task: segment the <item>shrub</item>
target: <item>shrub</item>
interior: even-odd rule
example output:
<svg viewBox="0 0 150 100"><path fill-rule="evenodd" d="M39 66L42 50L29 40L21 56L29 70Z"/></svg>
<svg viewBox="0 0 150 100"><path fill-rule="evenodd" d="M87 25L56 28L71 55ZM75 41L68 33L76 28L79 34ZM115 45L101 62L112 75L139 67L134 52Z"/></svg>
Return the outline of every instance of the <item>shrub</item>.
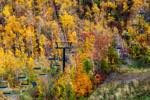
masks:
<svg viewBox="0 0 150 100"><path fill-rule="evenodd" d="M83 63L84 65L84 69L86 72L87 73L91 72L89 71L92 70L93 66L90 60L88 59L84 59Z"/></svg>
<svg viewBox="0 0 150 100"><path fill-rule="evenodd" d="M109 71L111 70L108 62L108 61L105 59L101 61L101 70L105 73L111 72Z"/></svg>
<svg viewBox="0 0 150 100"><path fill-rule="evenodd" d="M110 47L108 51L108 55L109 63L112 65L117 65L121 63L121 62L117 53L115 49L116 48Z"/></svg>

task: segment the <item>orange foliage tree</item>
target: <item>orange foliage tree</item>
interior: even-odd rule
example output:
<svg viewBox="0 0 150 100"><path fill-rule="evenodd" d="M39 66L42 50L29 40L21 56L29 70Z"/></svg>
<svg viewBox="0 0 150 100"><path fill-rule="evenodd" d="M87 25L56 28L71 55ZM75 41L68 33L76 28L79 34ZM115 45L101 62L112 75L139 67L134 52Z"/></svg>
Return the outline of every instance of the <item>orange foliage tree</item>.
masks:
<svg viewBox="0 0 150 100"><path fill-rule="evenodd" d="M75 80L73 82L73 88L77 96L83 96L91 92L92 86L92 85L91 81L86 73L78 72L76 75Z"/></svg>

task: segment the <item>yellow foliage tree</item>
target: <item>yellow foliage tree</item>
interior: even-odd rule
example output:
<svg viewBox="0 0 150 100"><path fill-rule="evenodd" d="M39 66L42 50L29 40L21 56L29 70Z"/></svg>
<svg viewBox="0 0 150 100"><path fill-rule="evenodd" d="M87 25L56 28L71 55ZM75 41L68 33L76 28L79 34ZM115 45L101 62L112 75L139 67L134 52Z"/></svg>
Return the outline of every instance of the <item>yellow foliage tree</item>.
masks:
<svg viewBox="0 0 150 100"><path fill-rule="evenodd" d="M61 16L60 17L62 24L65 29L72 29L74 27L75 23L74 17L70 15L66 12L63 12L65 13Z"/></svg>
<svg viewBox="0 0 150 100"><path fill-rule="evenodd" d="M5 5L4 9L3 10L3 14L7 17L11 15L12 9L11 5Z"/></svg>

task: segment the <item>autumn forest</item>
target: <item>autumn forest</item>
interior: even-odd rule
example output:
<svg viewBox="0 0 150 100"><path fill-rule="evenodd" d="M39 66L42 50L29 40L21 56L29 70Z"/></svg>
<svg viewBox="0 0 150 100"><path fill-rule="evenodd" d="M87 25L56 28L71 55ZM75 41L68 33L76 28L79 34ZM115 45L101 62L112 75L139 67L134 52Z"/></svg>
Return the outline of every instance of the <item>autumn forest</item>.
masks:
<svg viewBox="0 0 150 100"><path fill-rule="evenodd" d="M150 100L150 0L0 0L0 100Z"/></svg>

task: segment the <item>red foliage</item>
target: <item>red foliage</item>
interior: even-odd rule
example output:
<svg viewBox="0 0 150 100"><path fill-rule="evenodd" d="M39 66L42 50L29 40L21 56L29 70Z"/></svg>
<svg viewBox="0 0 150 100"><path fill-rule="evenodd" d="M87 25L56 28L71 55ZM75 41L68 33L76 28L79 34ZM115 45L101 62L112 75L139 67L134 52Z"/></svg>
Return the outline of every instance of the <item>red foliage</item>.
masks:
<svg viewBox="0 0 150 100"><path fill-rule="evenodd" d="M106 52L107 54L108 49L112 42L112 37L108 34L101 34L97 36L96 37L95 44L94 45L93 58L95 60L101 60L106 57Z"/></svg>
<svg viewBox="0 0 150 100"><path fill-rule="evenodd" d="M101 74L97 74L95 75L94 84L96 84L97 85L102 83L105 79L105 75Z"/></svg>

